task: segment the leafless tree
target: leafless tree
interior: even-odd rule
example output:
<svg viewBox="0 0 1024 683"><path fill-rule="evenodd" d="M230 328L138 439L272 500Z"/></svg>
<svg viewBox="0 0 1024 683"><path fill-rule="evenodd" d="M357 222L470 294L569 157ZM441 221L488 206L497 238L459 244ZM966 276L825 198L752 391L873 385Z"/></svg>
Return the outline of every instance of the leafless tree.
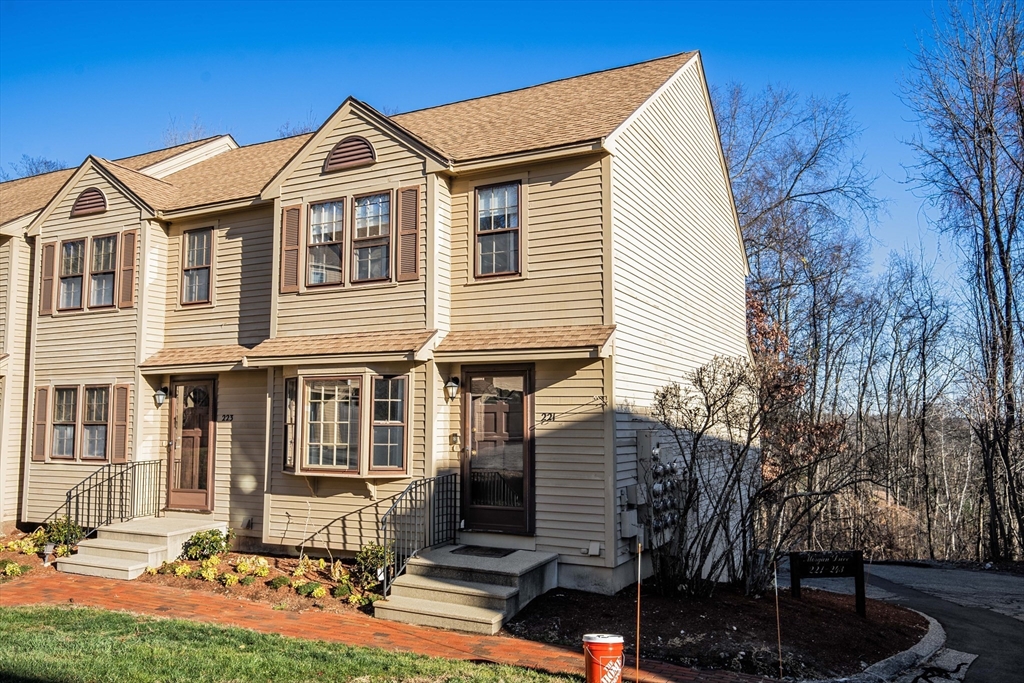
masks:
<svg viewBox="0 0 1024 683"><path fill-rule="evenodd" d="M1021 233L1024 202L1024 19L1017 0L1004 0L986 3L950 4L943 19L936 20L932 41L921 45L915 59L913 72L904 85L904 98L916 113L920 132L909 142L919 161L908 170L913 181L938 212L937 228L954 239L961 252L976 351L966 367L966 413L980 450L987 506L988 555L994 559L1012 558L1024 552L1024 476L1022 428L1019 412L1024 381L1019 357L1024 345L1020 284L1024 270L1024 237Z"/></svg>
<svg viewBox="0 0 1024 683"><path fill-rule="evenodd" d="M204 139L209 135L197 114L193 119L190 126L180 122L176 116L170 116L168 125L163 132L162 137L162 142L164 147L171 147Z"/></svg>
<svg viewBox="0 0 1024 683"><path fill-rule="evenodd" d="M62 161L49 159L41 156L35 157L23 154L19 161L9 163L11 170L10 174L0 169L0 181L5 181L48 173L66 168L68 166Z"/></svg>
<svg viewBox="0 0 1024 683"><path fill-rule="evenodd" d="M278 138L285 138L313 132L318 129L319 124L312 109L310 109L302 120L298 121L294 124L289 120L278 128Z"/></svg>

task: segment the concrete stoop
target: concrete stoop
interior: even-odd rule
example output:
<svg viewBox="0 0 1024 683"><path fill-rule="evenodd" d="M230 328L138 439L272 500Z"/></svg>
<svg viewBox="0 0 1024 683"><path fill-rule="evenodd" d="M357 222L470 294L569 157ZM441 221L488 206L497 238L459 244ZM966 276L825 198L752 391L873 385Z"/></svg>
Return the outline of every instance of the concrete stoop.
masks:
<svg viewBox="0 0 1024 683"><path fill-rule="evenodd" d="M147 517L101 527L94 538L87 539L79 543L77 554L70 557L56 559L56 569L61 572L125 580L137 578L149 567L159 566L162 562L176 559L181 553L183 544L196 532L214 529L227 532L227 523L210 521L208 516L185 516Z"/></svg>
<svg viewBox="0 0 1024 683"><path fill-rule="evenodd" d="M424 551L409 560L405 573L394 581L388 599L374 603L375 617L393 621L490 635L498 632L504 623L536 597L557 586L557 554L518 550L504 557L487 557L451 552L466 546L452 545Z"/></svg>

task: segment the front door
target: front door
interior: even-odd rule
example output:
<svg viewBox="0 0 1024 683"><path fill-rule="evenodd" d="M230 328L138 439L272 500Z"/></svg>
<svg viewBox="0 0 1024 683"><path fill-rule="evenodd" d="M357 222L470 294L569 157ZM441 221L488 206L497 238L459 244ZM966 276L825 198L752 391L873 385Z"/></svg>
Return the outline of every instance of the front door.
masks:
<svg viewBox="0 0 1024 683"><path fill-rule="evenodd" d="M168 496L168 509L209 510L213 509L213 458L214 382L207 380L201 381L177 383L172 386L172 415Z"/></svg>
<svg viewBox="0 0 1024 683"><path fill-rule="evenodd" d="M533 477L532 404L532 372L526 368L467 370L463 379L464 401L463 515L466 530L527 534L532 532Z"/></svg>

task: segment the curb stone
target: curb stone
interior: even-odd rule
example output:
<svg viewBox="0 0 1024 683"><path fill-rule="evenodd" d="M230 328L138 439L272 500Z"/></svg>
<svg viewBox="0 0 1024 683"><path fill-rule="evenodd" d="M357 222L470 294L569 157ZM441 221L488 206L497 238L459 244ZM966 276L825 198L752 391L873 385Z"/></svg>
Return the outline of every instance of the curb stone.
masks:
<svg viewBox="0 0 1024 683"><path fill-rule="evenodd" d="M917 644L910 648L873 664L860 673L850 676L831 679L805 681L801 683L878 683L890 681L920 663L928 659L944 646L946 639L945 631L938 621L928 615L916 610L911 610L925 618L929 624L929 628L927 632Z"/></svg>

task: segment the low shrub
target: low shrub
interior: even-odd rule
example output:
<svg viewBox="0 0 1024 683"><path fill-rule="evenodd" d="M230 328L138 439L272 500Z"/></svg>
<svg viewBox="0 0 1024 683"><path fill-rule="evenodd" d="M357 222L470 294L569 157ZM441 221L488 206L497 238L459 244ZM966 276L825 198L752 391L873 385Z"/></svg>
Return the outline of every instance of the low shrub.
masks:
<svg viewBox="0 0 1024 683"><path fill-rule="evenodd" d="M222 584L226 587L230 587L235 585L239 583L239 576L235 574L225 573L220 578Z"/></svg>
<svg viewBox="0 0 1024 683"><path fill-rule="evenodd" d="M263 578L269 576L270 567L268 562L265 558L259 557L254 558L253 571L254 576Z"/></svg>
<svg viewBox="0 0 1024 683"><path fill-rule="evenodd" d="M184 576L188 575L192 573L192 569L189 565L185 564L178 564L173 567L173 572L175 576Z"/></svg>
<svg viewBox="0 0 1024 683"><path fill-rule="evenodd" d="M391 565L394 560L394 555L391 549L375 543L370 543L363 547L355 556L356 567L353 573L361 587L367 588L380 582L385 568Z"/></svg>
<svg viewBox="0 0 1024 683"><path fill-rule="evenodd" d="M57 545L54 550L55 557L67 557L71 556L72 552L72 545L61 544L63 545Z"/></svg>
<svg viewBox="0 0 1024 683"><path fill-rule="evenodd" d="M346 599L352 594L352 590L350 585L346 584L340 584L331 589L331 595L338 599Z"/></svg>
<svg viewBox="0 0 1024 683"><path fill-rule="evenodd" d="M289 586L291 584L291 580L286 576L279 576L267 582L267 584L271 589L277 590L283 587Z"/></svg>
<svg viewBox="0 0 1024 683"><path fill-rule="evenodd" d="M243 576L239 581L240 585L245 586L250 586L256 581L256 577L251 575Z"/></svg>
<svg viewBox="0 0 1024 683"><path fill-rule="evenodd" d="M29 572L33 568L29 565L21 565L16 562L9 560L0 560L0 576L9 577L17 577Z"/></svg>
<svg viewBox="0 0 1024 683"><path fill-rule="evenodd" d="M302 583L296 587L296 592L300 595L307 597L313 596L313 593L319 589L323 588L319 582L311 581ZM326 594L326 590L324 590L321 596Z"/></svg>
<svg viewBox="0 0 1024 683"><path fill-rule="evenodd" d="M199 568L199 578L200 578L208 582L215 582L218 578L218 572L215 566L208 566Z"/></svg>
<svg viewBox="0 0 1024 683"><path fill-rule="evenodd" d="M233 534L229 530L226 534L218 529L196 532L183 545L181 558L189 560L200 560L228 552Z"/></svg>
<svg viewBox="0 0 1024 683"><path fill-rule="evenodd" d="M49 523L45 531L45 541L60 546L75 546L84 536L84 530L74 521L68 516L62 516Z"/></svg>

